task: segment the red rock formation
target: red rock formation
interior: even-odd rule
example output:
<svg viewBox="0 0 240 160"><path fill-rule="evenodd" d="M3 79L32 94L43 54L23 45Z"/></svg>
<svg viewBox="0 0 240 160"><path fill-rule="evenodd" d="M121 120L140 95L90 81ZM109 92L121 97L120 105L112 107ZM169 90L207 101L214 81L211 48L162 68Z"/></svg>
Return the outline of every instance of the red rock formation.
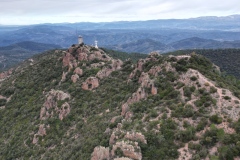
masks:
<svg viewBox="0 0 240 160"><path fill-rule="evenodd" d="M79 78L80 77L76 74L74 75L72 75L71 78L72 82L75 83L76 83Z"/></svg>
<svg viewBox="0 0 240 160"><path fill-rule="evenodd" d="M151 93L152 95L156 95L157 93L157 89L156 86L155 88L153 84L151 88Z"/></svg>
<svg viewBox="0 0 240 160"><path fill-rule="evenodd" d="M129 142L121 141L120 142L116 142L115 146L114 144L112 150L111 149L111 154L114 158L115 154L115 150L116 152L117 148L120 148L123 152L124 157L126 157L136 160L141 160L142 158L142 156L140 148L138 145L138 143L135 143L134 147L131 143L130 145Z"/></svg>
<svg viewBox="0 0 240 160"><path fill-rule="evenodd" d="M59 118L60 117L64 117L67 115L64 111L64 115L62 109L59 109L57 105L57 101L62 100L60 101L65 100L70 98L70 95L61 91L55 90L51 90L47 95L47 96L46 100L41 109L40 114L40 119L43 120L44 120L53 116L54 115L54 111L59 114ZM66 102L60 107L66 107L66 103L68 102ZM50 110L53 108L55 110ZM61 113L63 115L61 116L60 115ZM68 108L70 109L70 105ZM66 113L68 113L71 111L69 110L70 111Z"/></svg>
<svg viewBox="0 0 240 160"><path fill-rule="evenodd" d="M75 58L68 52L67 51L63 57L63 65L64 67L69 66L70 66L73 60L75 60Z"/></svg>
<svg viewBox="0 0 240 160"><path fill-rule="evenodd" d="M122 106L122 110L121 115L124 116L127 112L129 109L128 103L124 103Z"/></svg>
<svg viewBox="0 0 240 160"><path fill-rule="evenodd" d="M130 120L133 116L133 112L128 111L125 116L126 121L127 120Z"/></svg>
<svg viewBox="0 0 240 160"><path fill-rule="evenodd" d="M143 66L146 61L147 60L141 59L140 59L137 64L137 68L140 72L141 71L143 70Z"/></svg>
<svg viewBox="0 0 240 160"><path fill-rule="evenodd" d="M99 86L99 82L97 78L95 77L89 77L89 79L88 77L84 83L83 81L82 88L84 90L91 90L98 87Z"/></svg>
<svg viewBox="0 0 240 160"><path fill-rule="evenodd" d="M95 146L93 153L92 152L92 156L91 160L110 160L109 152L109 148L107 146L107 148L100 146L96 147Z"/></svg>
<svg viewBox="0 0 240 160"><path fill-rule="evenodd" d="M86 62L88 60L88 56L87 53L83 52L82 52L78 54L78 60L81 61L85 60Z"/></svg>
<svg viewBox="0 0 240 160"><path fill-rule="evenodd" d="M32 143L35 144L38 142L38 136L42 136L46 135L46 131L45 126L44 124L40 124L38 132L35 134L34 135Z"/></svg>
<svg viewBox="0 0 240 160"><path fill-rule="evenodd" d="M97 77L99 77L101 79L105 77L107 77L112 73L112 69L106 68L107 67L104 68L97 73Z"/></svg>
<svg viewBox="0 0 240 160"><path fill-rule="evenodd" d="M122 61L118 59L119 60L112 60L112 65L111 66L113 70L113 71L121 69L121 67L123 63Z"/></svg>
<svg viewBox="0 0 240 160"><path fill-rule="evenodd" d="M91 64L92 69L93 68L96 68L104 66L106 64L103 62L98 62L100 63L95 63Z"/></svg>
<svg viewBox="0 0 240 160"><path fill-rule="evenodd" d="M80 68L78 67L72 72L79 75L80 77L83 73L83 70Z"/></svg>
<svg viewBox="0 0 240 160"><path fill-rule="evenodd" d="M116 139L115 133L112 133L109 140L109 144L112 145L115 143L115 139Z"/></svg>
<svg viewBox="0 0 240 160"><path fill-rule="evenodd" d="M105 77L107 77L114 71L121 69L121 67L123 63L121 60L112 60L112 64L111 62L110 67L105 67L97 73L97 77L99 77L101 79Z"/></svg>
<svg viewBox="0 0 240 160"><path fill-rule="evenodd" d="M66 75L69 73L67 72L63 72L61 82L64 82L66 79Z"/></svg>
<svg viewBox="0 0 240 160"><path fill-rule="evenodd" d="M82 89L85 90L89 90L88 85L86 82L83 82L82 85Z"/></svg>
<svg viewBox="0 0 240 160"><path fill-rule="evenodd" d="M162 70L160 66L155 66L151 68L148 72L150 74L154 76L158 76L158 73Z"/></svg>
<svg viewBox="0 0 240 160"><path fill-rule="evenodd" d="M131 98L129 98L127 102L128 104L132 104L132 103L140 101L142 99L146 98L147 95L146 94L144 88L141 87L139 88L138 89L135 93L134 92Z"/></svg>
<svg viewBox="0 0 240 160"><path fill-rule="evenodd" d="M8 77L8 76L12 74L13 70L14 69L10 69L10 70L2 72L1 74L0 72L0 79L4 79Z"/></svg>
<svg viewBox="0 0 240 160"><path fill-rule="evenodd" d="M141 133L137 132L133 132L131 133L127 132L124 138L134 141L141 141L143 143L147 144L147 142L144 135Z"/></svg>
<svg viewBox="0 0 240 160"><path fill-rule="evenodd" d="M150 87L152 83L151 79L149 77L148 73L146 73L142 72L140 77L139 78L138 82L140 83L142 87Z"/></svg>
<svg viewBox="0 0 240 160"><path fill-rule="evenodd" d="M63 118L67 116L70 112L70 106L66 101L61 107L61 109L59 111L59 119L62 120L63 120Z"/></svg>

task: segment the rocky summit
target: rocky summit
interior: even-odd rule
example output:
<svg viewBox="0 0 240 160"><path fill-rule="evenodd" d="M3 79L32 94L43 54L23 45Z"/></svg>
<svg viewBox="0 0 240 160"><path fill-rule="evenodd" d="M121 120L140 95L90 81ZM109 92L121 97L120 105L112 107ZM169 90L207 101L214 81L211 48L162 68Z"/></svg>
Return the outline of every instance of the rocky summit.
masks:
<svg viewBox="0 0 240 160"><path fill-rule="evenodd" d="M220 72L219 67L210 62L206 57L193 53L188 55L164 56L154 52L150 53L147 58L138 60L135 64L131 59L113 58L108 50L96 48L82 44L80 45L72 45L68 50L52 50L33 57L18 66L0 74L0 159L61 159L102 160L140 160L193 159L222 159L235 160L240 159L240 82L236 79L229 78Z"/></svg>

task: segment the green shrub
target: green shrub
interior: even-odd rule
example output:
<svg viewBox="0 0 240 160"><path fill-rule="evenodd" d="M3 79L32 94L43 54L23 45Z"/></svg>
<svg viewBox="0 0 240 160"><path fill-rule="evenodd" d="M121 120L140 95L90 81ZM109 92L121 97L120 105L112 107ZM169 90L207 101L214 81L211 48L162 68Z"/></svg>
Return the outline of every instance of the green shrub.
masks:
<svg viewBox="0 0 240 160"><path fill-rule="evenodd" d="M6 104L7 100L5 99L0 99L0 106L4 106Z"/></svg>
<svg viewBox="0 0 240 160"><path fill-rule="evenodd" d="M193 76L189 78L193 81L196 81L197 79L197 77L195 76Z"/></svg>
<svg viewBox="0 0 240 160"><path fill-rule="evenodd" d="M216 93L217 91L217 89L215 87L211 86L210 89L210 93Z"/></svg>
<svg viewBox="0 0 240 160"><path fill-rule="evenodd" d="M213 115L209 118L211 122L218 124L222 123L222 118L221 117L217 117L219 116L215 114L216 115Z"/></svg>
<svg viewBox="0 0 240 160"><path fill-rule="evenodd" d="M231 100L231 97L228 96L224 96L224 99L227 100Z"/></svg>

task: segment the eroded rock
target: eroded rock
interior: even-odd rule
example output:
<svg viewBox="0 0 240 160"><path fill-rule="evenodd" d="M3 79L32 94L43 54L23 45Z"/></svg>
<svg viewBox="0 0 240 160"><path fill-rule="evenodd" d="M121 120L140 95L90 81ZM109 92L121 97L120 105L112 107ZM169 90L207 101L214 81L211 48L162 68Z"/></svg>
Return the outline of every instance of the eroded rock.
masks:
<svg viewBox="0 0 240 160"><path fill-rule="evenodd" d="M81 68L77 67L78 68L75 68L74 72L72 72L80 76L83 74L83 70Z"/></svg>
<svg viewBox="0 0 240 160"><path fill-rule="evenodd" d="M74 75L72 75L71 78L72 82L75 83L76 83L79 78L80 77L76 74Z"/></svg>
<svg viewBox="0 0 240 160"><path fill-rule="evenodd" d="M43 120L44 120L53 116L55 114L53 113L59 114L59 117L65 117L70 111L70 107L68 103L66 101L65 103L61 105L61 108L58 108L58 103L62 103L59 101L62 101L70 99L70 95L59 90L53 90L53 89L45 96L47 97L45 102L42 107L40 113L40 119ZM63 113L62 107L64 107L66 108L66 105L69 110L69 111Z"/></svg>
<svg viewBox="0 0 240 160"><path fill-rule="evenodd" d="M119 141L121 142L116 142L115 146L114 144L112 150L111 149L111 154L114 158L115 154L115 152L119 147L122 151L125 158L126 157L136 160L141 160L142 158L141 150L140 147L139 147L137 142L135 143L133 144L135 145L130 144L129 141Z"/></svg>
<svg viewBox="0 0 240 160"><path fill-rule="evenodd" d="M89 79L88 77L84 83L83 81L82 88L84 90L91 90L97 88L99 86L99 82L98 78L94 77L89 77Z"/></svg>
<svg viewBox="0 0 240 160"><path fill-rule="evenodd" d="M108 146L107 148L100 146L98 146L94 148L94 151L93 151L91 160L110 160L109 150Z"/></svg>

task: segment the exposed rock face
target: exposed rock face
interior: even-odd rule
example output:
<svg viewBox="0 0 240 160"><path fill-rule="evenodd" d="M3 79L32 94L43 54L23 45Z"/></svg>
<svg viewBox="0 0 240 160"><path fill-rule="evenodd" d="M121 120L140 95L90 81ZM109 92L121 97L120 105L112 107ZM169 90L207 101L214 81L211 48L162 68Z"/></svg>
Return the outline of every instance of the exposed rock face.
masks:
<svg viewBox="0 0 240 160"><path fill-rule="evenodd" d="M78 55L78 60L81 61L85 61L83 60L87 61L88 59L88 57L87 53L83 52L80 52Z"/></svg>
<svg viewBox="0 0 240 160"><path fill-rule="evenodd" d="M105 154L106 149L109 151L110 159L117 159L121 160L121 159L125 160L132 159L141 160L142 158L141 149L136 141L139 141L146 144L147 142L144 135L142 133L136 132L127 132L123 130L122 129L122 124L120 123L118 123L117 128L114 129L112 133L109 141L109 145L112 146L112 150L107 149L109 148L100 147L102 148L97 147L95 148L93 153L92 154L92 158L94 154L95 155L103 155L104 152ZM118 149L122 150L123 156L124 157L117 157L120 155L116 155L115 156L117 148ZM99 156L97 157L101 157L103 156Z"/></svg>
<svg viewBox="0 0 240 160"><path fill-rule="evenodd" d="M83 74L83 70L81 68L77 67L74 71L74 73L81 76Z"/></svg>
<svg viewBox="0 0 240 160"><path fill-rule="evenodd" d="M147 95L144 89L145 88L140 87L135 93L133 93L132 97L129 98L127 102L122 105L122 110L121 114L122 116L126 114L129 109L129 105L135 102L137 102L144 98L146 98Z"/></svg>
<svg viewBox="0 0 240 160"><path fill-rule="evenodd" d="M83 66L88 69L91 68L102 67L103 65L103 69L99 71L96 75L99 79L101 79L105 77L107 77L114 71L121 69L121 65L124 63L120 60L114 60L114 59L110 57L100 49L96 49L88 46L82 45L84 46L77 45L73 45L75 46L70 47L65 53L63 57L63 67L68 66L68 72L72 69L74 69L73 73L75 74L71 76L72 83L76 83L79 78L83 73L83 71L80 67L76 67L78 66L80 62L78 61L90 61L97 60L102 61L104 62L95 63L91 64L90 67L83 64L80 64ZM97 78L91 77L89 77L82 85L82 89L87 90L91 90L99 86L99 82ZM63 73L61 81L65 81L67 73ZM105 66L105 62L108 62L109 65Z"/></svg>
<svg viewBox="0 0 240 160"><path fill-rule="evenodd" d="M109 150L108 146L107 148L100 146L96 147L95 146L93 153L92 152L92 156L91 160L110 160Z"/></svg>
<svg viewBox="0 0 240 160"><path fill-rule="evenodd" d="M123 63L122 61L118 59L119 60L112 60L112 65L111 66L113 70L113 71L121 69L121 67Z"/></svg>
<svg viewBox="0 0 240 160"><path fill-rule="evenodd" d="M63 120L63 118L67 116L70 112L70 106L66 101L61 107L61 109L59 109L59 119L62 120Z"/></svg>
<svg viewBox="0 0 240 160"><path fill-rule="evenodd" d="M14 69L10 69L10 70L2 72L1 74L0 72L0 79L4 79L8 77L8 76L12 74L13 70Z"/></svg>
<svg viewBox="0 0 240 160"><path fill-rule="evenodd" d="M97 77L99 77L101 79L105 78L103 77L107 77L112 73L112 69L108 68L104 67L106 68L104 68L97 73Z"/></svg>
<svg viewBox="0 0 240 160"><path fill-rule="evenodd" d="M105 67L97 73L97 77L99 77L101 79L105 77L107 77L114 71L121 69L121 67L123 63L121 60L112 60L112 64L111 62L110 67Z"/></svg>
<svg viewBox="0 0 240 160"><path fill-rule="evenodd" d="M44 124L40 124L38 132L35 134L34 135L32 143L35 144L38 142L38 136L42 136L46 135L46 131L45 126Z"/></svg>
<svg viewBox="0 0 240 160"><path fill-rule="evenodd" d="M66 74L67 76L68 72L63 72L61 80L61 82L64 82L66 79Z"/></svg>
<svg viewBox="0 0 240 160"><path fill-rule="evenodd" d="M44 102L42 109L41 107L40 118L42 120L44 120L48 118L53 116L54 114L55 113L59 115L59 119L64 119L62 118L68 115L70 111L70 107L68 103L66 102L63 104L62 104L61 108L58 108L58 101L63 101L69 99L70 99L70 95L61 91L52 89L47 95L47 97L45 103ZM63 108L68 108L66 109L61 109Z"/></svg>
<svg viewBox="0 0 240 160"><path fill-rule="evenodd" d="M76 83L79 78L80 77L76 74L74 75L72 75L71 78L72 82L75 83Z"/></svg>
<svg viewBox="0 0 240 160"><path fill-rule="evenodd" d="M141 71L143 70L143 66L146 61L145 59L140 59L137 64L137 68L140 72Z"/></svg>
<svg viewBox="0 0 240 160"><path fill-rule="evenodd" d="M158 76L158 73L163 69L159 66L155 66L151 68L148 72L150 74L154 76Z"/></svg>
<svg viewBox="0 0 240 160"><path fill-rule="evenodd" d="M104 61L110 61L111 59L108 55L104 54L103 54L99 51L94 51L93 53L88 56L88 60L91 61L95 59L98 59Z"/></svg>
<svg viewBox="0 0 240 160"><path fill-rule="evenodd" d="M99 80L95 77L89 77L89 79L88 77L84 83L83 81L82 88L84 90L91 90L97 88L99 85Z"/></svg>
<svg viewBox="0 0 240 160"><path fill-rule="evenodd" d="M143 143L147 144L147 142L144 135L142 133L136 132L131 132L133 133L127 132L124 138L134 141L138 141L138 140L142 142Z"/></svg>
<svg viewBox="0 0 240 160"><path fill-rule="evenodd" d="M75 59L72 55L73 54L71 54L68 52L66 52L63 57L63 66L66 67L67 66L72 67L72 64Z"/></svg>
<svg viewBox="0 0 240 160"><path fill-rule="evenodd" d="M151 93L152 95L156 95L157 93L157 89L156 86L155 88L153 84L151 88Z"/></svg>
<svg viewBox="0 0 240 160"><path fill-rule="evenodd" d="M52 89L46 96L46 100L41 109L40 114L40 120L45 120L55 115L53 114L58 114L59 119L61 120L65 117L70 113L70 105L66 102L69 98L70 100L70 95L59 90L54 90ZM45 125L40 123L38 132L35 134L34 135L32 143L35 144L38 142L38 136L42 136L42 137L47 134L46 133ZM49 124L46 128L50 128ZM64 101L66 101L62 104L61 104L63 100ZM59 108L59 104L62 105Z"/></svg>
<svg viewBox="0 0 240 160"><path fill-rule="evenodd" d="M119 141L121 142L117 142L114 146L113 144L113 147L111 151L111 155L114 156L115 156L115 150L116 152L117 148L120 148L122 151L124 156L127 157L128 157L135 160L140 160L142 159L142 155L141 152L140 147L139 147L137 142L134 143L134 145L130 144L128 140L127 142L125 141Z"/></svg>
<svg viewBox="0 0 240 160"><path fill-rule="evenodd" d="M95 63L91 64L92 69L93 68L97 68L105 65L105 63L103 62L98 62L100 63Z"/></svg>

